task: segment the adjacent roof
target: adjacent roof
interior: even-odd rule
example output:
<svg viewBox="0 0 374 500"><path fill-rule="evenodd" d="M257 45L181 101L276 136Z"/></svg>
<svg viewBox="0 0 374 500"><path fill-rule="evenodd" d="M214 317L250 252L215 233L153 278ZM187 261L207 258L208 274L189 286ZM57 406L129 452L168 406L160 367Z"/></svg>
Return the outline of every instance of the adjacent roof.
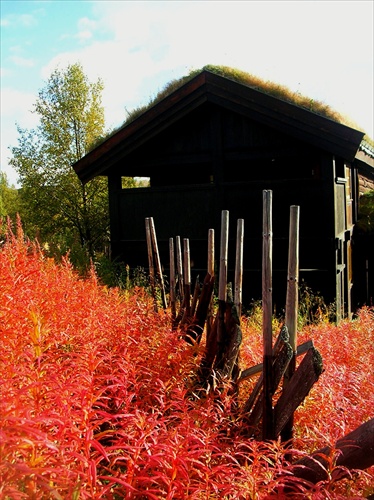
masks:
<svg viewBox="0 0 374 500"><path fill-rule="evenodd" d="M350 162L354 160L364 137L364 133L287 101L267 94L258 88L251 87L205 69L151 107L131 122L125 125L72 166L83 183L99 175L106 175L108 170L131 152L199 106L206 102L214 103L222 107L246 116L262 124L281 130L291 136L341 157Z"/></svg>

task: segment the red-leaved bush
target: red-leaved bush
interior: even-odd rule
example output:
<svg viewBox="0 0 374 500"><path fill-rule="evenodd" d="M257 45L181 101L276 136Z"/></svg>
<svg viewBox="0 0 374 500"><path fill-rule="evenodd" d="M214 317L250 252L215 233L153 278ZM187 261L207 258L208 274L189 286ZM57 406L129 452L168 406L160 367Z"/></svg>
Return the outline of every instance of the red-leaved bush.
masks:
<svg viewBox="0 0 374 500"><path fill-rule="evenodd" d="M300 343L311 338L323 357L324 372L294 416L295 430L292 449L284 449L280 442L262 442L244 437L229 391L193 397L191 382L200 362L204 341L199 348L191 347L172 329L169 311L155 312L151 298L140 288L125 292L100 285L94 273L87 279L78 278L68 260L58 265L24 237L20 224L15 235L9 228L0 249L0 359L1 387L0 498L9 500L28 499L237 499L304 498L316 499L361 498L374 493L374 467L363 471L349 471L344 479L336 480L332 459L329 480L312 485L289 475L289 461L326 445L333 445L341 437L373 417L374 399L373 365L374 317L372 308L363 308L354 321L344 321L338 326L326 323L308 327L298 334ZM245 369L262 360L262 332L247 318L242 319L243 341L240 358L241 369ZM255 379L241 383L239 404L248 396Z"/></svg>

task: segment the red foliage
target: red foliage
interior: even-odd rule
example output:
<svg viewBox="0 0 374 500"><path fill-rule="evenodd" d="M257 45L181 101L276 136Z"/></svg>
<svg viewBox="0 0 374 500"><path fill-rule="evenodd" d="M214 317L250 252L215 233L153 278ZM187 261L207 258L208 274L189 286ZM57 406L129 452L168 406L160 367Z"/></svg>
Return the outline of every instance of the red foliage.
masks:
<svg viewBox="0 0 374 500"><path fill-rule="evenodd" d="M19 225L16 237L10 230L0 250L1 433L0 498L4 499L252 499L281 498L290 449L285 453L280 442L266 443L243 438L228 394L195 399L188 397L189 382L199 363L200 356L172 330L169 311L154 312L153 301L140 288L128 293L100 286L94 274L86 280L79 279L68 261L60 265L45 257L38 247L26 240ZM373 356L374 318L372 309L363 308L355 320L336 326L324 324L307 328L300 335L300 342L312 338L323 357L325 371L303 405L295 414L295 455L312 451L327 444L332 446L337 439L373 416L374 401ZM350 477L339 481L330 480L313 486L289 477L287 498L360 498L373 492L374 473L372 468L366 471L351 472ZM247 368L261 359L261 334L243 321L243 335L245 342L241 355L241 368Z"/></svg>

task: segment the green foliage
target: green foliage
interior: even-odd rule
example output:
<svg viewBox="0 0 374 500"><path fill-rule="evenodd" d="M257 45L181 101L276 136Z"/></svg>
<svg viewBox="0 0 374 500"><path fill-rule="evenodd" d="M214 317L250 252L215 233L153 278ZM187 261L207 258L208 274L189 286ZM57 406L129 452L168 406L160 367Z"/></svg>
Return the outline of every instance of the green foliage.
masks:
<svg viewBox="0 0 374 500"><path fill-rule="evenodd" d="M19 194L17 190L14 186L10 186L6 175L4 172L0 172L0 217L10 217L14 221L16 220L16 216L20 209L20 201Z"/></svg>
<svg viewBox="0 0 374 500"><path fill-rule="evenodd" d="M316 324L323 322L331 322L335 321L335 303L327 305L319 292L316 292L304 282L302 281L299 286L298 317L298 328L301 329L307 325Z"/></svg>
<svg viewBox="0 0 374 500"><path fill-rule="evenodd" d="M374 232L374 190L372 190L361 196L359 204L359 213L358 220L356 225L358 230L365 233L370 233Z"/></svg>
<svg viewBox="0 0 374 500"><path fill-rule="evenodd" d="M331 322L335 322L335 304L326 304L323 297L318 291L316 292L303 281L299 284L298 295L298 329L300 330L309 325L314 325L322 323ZM244 313L247 319L248 324L255 329L261 330L263 322L262 300L251 301L248 309ZM284 320L284 310L281 314L273 314L272 321L273 332L279 330Z"/></svg>
<svg viewBox="0 0 374 500"><path fill-rule="evenodd" d="M20 193L22 204L21 217L26 233L31 237L37 237L41 244L47 243L51 249L61 254L73 244L79 245L86 255L86 260L93 257L96 251L102 251L108 241L109 225L107 183L103 178L96 178L85 185L82 184L71 166L89 151L90 145L104 132L104 112L101 102L102 82L90 83L78 63L67 67L65 71L55 70L39 94L34 111L40 117L40 123L36 129L28 130L19 128L18 146L11 149L13 155L10 162L18 173L21 186Z"/></svg>

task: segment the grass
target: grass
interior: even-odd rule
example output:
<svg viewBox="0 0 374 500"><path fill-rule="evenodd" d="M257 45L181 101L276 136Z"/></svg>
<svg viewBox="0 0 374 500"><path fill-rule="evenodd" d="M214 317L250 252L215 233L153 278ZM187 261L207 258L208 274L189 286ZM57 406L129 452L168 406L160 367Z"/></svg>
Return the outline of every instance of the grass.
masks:
<svg viewBox="0 0 374 500"><path fill-rule="evenodd" d="M208 71L232 80L277 98L288 102L302 108L337 122L362 131L360 126L348 117L343 115L324 102L312 98L291 90L286 86L279 83L263 79L257 76L239 69L226 66L214 65L207 65L199 69L192 70L186 75L178 79L174 79L168 82L154 97L150 98L148 104L136 108L129 113L122 126L111 132L104 140L115 133L121 128L129 124L150 108L177 90L200 73L204 71ZM365 134L364 139L366 143L373 147L374 143L370 137Z"/></svg>

